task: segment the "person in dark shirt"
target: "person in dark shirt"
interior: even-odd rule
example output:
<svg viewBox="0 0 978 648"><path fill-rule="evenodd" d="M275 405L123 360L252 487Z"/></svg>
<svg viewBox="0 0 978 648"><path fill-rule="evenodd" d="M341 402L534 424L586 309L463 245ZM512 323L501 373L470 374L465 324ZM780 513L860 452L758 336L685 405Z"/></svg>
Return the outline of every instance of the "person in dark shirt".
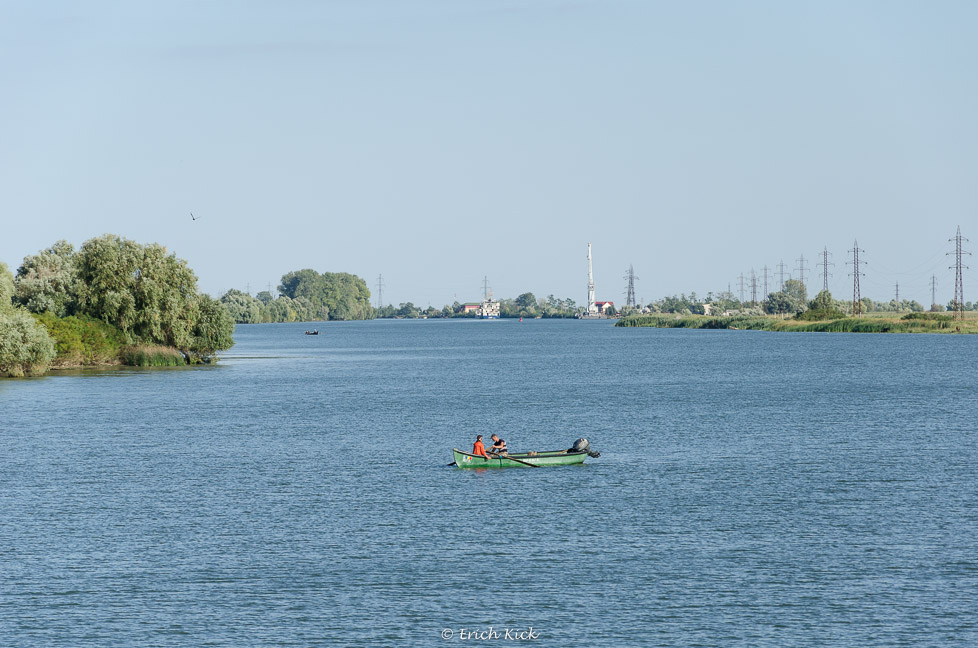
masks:
<svg viewBox="0 0 978 648"><path fill-rule="evenodd" d="M500 439L497 434L492 434L491 437L493 444L490 449L490 452L497 455L504 456L509 453L507 447L505 440Z"/></svg>

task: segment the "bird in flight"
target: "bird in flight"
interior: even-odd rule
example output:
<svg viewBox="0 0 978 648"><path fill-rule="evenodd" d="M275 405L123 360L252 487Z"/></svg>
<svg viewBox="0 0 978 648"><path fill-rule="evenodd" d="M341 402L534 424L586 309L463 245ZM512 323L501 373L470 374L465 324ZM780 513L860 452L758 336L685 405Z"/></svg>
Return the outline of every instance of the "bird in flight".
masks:
<svg viewBox="0 0 978 648"><path fill-rule="evenodd" d="M194 216L194 215L191 211L190 214L192 218L193 221L199 220L199 218Z"/></svg>

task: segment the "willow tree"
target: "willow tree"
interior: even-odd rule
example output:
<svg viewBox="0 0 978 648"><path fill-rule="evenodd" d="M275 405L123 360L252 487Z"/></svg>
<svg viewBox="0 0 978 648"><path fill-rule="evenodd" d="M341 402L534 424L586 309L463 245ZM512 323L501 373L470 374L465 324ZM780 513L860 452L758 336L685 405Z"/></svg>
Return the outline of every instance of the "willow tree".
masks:
<svg viewBox="0 0 978 648"><path fill-rule="evenodd" d="M185 261L166 251L165 247L156 244L142 245L114 235L105 235L85 242L76 254L76 266L79 280L77 303L78 311L116 326L134 343L153 343L180 349L192 361L233 345L233 321L223 306L217 301L198 293L196 277Z"/></svg>
<svg viewBox="0 0 978 648"><path fill-rule="evenodd" d="M54 344L46 329L24 310L13 306L12 299L14 292L14 279L6 264L0 261L0 376L42 375L49 367L56 354Z"/></svg>
<svg viewBox="0 0 978 648"><path fill-rule="evenodd" d="M24 258L22 265L18 269L15 281L16 291L16 301L32 312L37 313L49 312L59 317L73 314L76 305L78 282L73 245L61 239L49 248Z"/></svg>
<svg viewBox="0 0 978 648"><path fill-rule="evenodd" d="M135 342L155 343L178 348L189 348L192 308L197 295L197 279L186 263L157 244L142 245L114 235L105 235L85 242L77 253L77 265L80 282L78 305L80 311L116 326Z"/></svg>
<svg viewBox="0 0 978 648"><path fill-rule="evenodd" d="M263 303L254 297L248 294L235 289L231 289L220 298L221 303L225 306L233 320L237 323L241 323L248 324L261 322L261 318Z"/></svg>
<svg viewBox="0 0 978 648"><path fill-rule="evenodd" d="M4 262L0 261L0 312L12 309L12 301L15 290L14 278L7 266Z"/></svg>
<svg viewBox="0 0 978 648"><path fill-rule="evenodd" d="M233 335L234 329L234 322L223 304L207 295L197 295L193 303L194 317L190 332L190 342L188 347L181 349L191 362L206 361L217 351L230 348L234 343Z"/></svg>

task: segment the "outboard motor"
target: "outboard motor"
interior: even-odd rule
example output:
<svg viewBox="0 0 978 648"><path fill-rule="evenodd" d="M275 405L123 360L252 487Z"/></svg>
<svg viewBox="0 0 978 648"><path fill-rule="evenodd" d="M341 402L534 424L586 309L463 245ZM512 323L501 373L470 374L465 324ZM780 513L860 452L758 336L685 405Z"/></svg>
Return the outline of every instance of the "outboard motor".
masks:
<svg viewBox="0 0 978 648"><path fill-rule="evenodd" d="M586 452L591 457L596 458L600 456L600 453L595 451L590 450L590 445L587 439L581 438L574 442L572 448L568 451L575 452Z"/></svg>

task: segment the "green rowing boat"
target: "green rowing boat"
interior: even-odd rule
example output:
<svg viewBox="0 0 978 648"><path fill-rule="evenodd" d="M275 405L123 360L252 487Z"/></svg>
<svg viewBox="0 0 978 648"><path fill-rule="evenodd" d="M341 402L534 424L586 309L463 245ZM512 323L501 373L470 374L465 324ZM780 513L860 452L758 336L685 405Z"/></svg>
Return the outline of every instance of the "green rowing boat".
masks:
<svg viewBox="0 0 978 648"><path fill-rule="evenodd" d="M453 448L454 459L458 467L465 468L494 468L517 467L538 467L564 465L582 464L588 453L582 451L578 452L560 451L547 451L534 454L524 453L511 453L502 457L493 456L488 459L461 451Z"/></svg>

